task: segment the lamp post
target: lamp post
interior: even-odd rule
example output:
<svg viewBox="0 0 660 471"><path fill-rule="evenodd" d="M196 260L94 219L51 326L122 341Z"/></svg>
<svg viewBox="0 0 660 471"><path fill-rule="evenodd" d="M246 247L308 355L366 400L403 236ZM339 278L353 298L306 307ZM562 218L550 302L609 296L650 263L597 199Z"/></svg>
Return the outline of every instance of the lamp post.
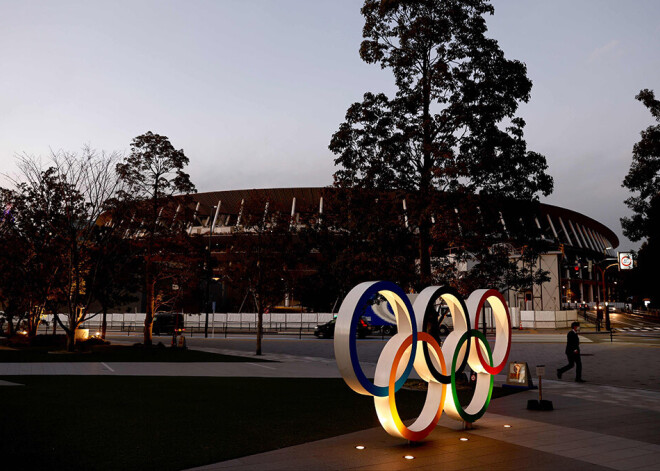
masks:
<svg viewBox="0 0 660 471"><path fill-rule="evenodd" d="M602 289L605 305L605 309L604 307L605 312L606 330L611 330L609 311L607 304L606 297L607 299L606 293L605 274L608 269L618 265L618 262L609 265L606 267L604 269L597 265L595 265L601 273L602 283ZM600 295L599 298L600 300Z"/></svg>
<svg viewBox="0 0 660 471"><path fill-rule="evenodd" d="M211 259L212 259L211 248L211 244L213 228L213 224L211 221L212 214L209 217L209 233L207 251L206 280L206 296L205 303L206 307L205 320L205 338L208 338L209 307L210 305L210 284L212 276ZM213 206L213 215L217 206Z"/></svg>

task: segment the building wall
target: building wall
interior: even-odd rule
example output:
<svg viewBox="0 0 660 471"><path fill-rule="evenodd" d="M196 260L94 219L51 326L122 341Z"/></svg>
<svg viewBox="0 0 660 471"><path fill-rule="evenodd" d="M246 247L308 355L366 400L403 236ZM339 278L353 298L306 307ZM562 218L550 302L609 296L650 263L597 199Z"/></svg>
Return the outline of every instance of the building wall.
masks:
<svg viewBox="0 0 660 471"><path fill-rule="evenodd" d="M543 311L552 311L561 309L560 265L559 260L560 252L550 252L540 256L536 265L536 269L541 269L547 272L551 280L541 285L534 285L534 302L533 306L534 310Z"/></svg>

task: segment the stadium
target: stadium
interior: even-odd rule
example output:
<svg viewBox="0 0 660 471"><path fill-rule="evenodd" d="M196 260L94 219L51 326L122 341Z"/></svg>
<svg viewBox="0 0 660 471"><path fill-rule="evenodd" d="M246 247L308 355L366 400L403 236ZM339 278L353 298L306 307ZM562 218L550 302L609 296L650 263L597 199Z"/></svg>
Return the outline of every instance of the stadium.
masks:
<svg viewBox="0 0 660 471"><path fill-rule="evenodd" d="M536 266L548 272L550 281L521 290L510 290L504 294L510 306L524 327L563 327L573 316L565 314L567 310L574 310L578 302L595 303L616 299L616 285L613 279L608 281L603 262L616 255L615 250L620 242L614 232L594 219L570 209L539 203L532 212L513 208L504 208L499 213L499 223L506 234L507 228L521 224L536 228L550 249L539 255ZM242 217L244 206L248 201L264 201L264 211L276 207L290 212L291 224L300 224L311 217L322 218L332 192L335 188L304 188L254 189L209 192L193 194L194 220L189 228L189 235L208 237L210 247L221 247L223 237L242 230ZM401 198L400 205L401 217L405 220L406 200ZM212 249L214 258L222 255ZM516 257L516 250L512 247L511 256ZM285 305L291 303L287 294Z"/></svg>

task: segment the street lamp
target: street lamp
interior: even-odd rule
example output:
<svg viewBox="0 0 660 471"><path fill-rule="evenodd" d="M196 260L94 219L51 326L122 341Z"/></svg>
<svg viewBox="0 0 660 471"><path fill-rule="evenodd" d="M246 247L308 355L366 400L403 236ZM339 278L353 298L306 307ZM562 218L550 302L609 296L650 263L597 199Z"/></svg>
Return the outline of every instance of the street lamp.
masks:
<svg viewBox="0 0 660 471"><path fill-rule="evenodd" d="M211 261L212 257L211 252L211 244L213 229L213 224L211 221L217 207L214 204L212 213L209 216L209 229L208 244L207 248L208 252L207 254L206 287L206 298L205 302L206 306L205 325L205 338L208 338L209 307L210 305L210 285L212 274Z"/></svg>
<svg viewBox="0 0 660 471"><path fill-rule="evenodd" d="M618 265L618 261L617 263L613 263L604 268L604 269L597 265L594 265L601 271L603 298L607 298L606 293L605 274L608 269ZM606 299L604 299L605 303L605 312L606 330L611 330L609 311ZM600 295L599 298L600 300Z"/></svg>

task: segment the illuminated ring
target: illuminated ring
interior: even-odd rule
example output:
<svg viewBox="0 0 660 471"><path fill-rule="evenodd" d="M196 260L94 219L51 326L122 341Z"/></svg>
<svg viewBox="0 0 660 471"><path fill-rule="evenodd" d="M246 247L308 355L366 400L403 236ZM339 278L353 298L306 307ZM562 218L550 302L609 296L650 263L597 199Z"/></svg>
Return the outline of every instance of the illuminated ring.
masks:
<svg viewBox="0 0 660 471"><path fill-rule="evenodd" d="M488 356L492 364L492 353L485 336L480 331L473 329L473 330L463 333L456 344L452 360L451 373L451 389L445 402L445 411L447 415L457 420L461 420L471 423L476 421L484 414L488 407L491 399L494 381L494 376L485 372L477 372L476 387L472 398L469 404L464 409L460 403L458 397L456 385L456 373L455 368L462 345L472 336L476 337L470 350L470 358L469 363L471 363L475 356L474 351L479 351L478 343L483 345L487 352Z"/></svg>
<svg viewBox="0 0 660 471"><path fill-rule="evenodd" d="M395 385L398 368L402 358L413 343L413 336L398 333L387 343L378 361L375 378L376 382L381 382L387 378L388 384L388 395L384 397L374 396L374 403L379 420L387 432L394 436L398 436L413 441L421 441L434 429L441 415L446 396L447 385L435 381L428 367L431 363L426 363L421 356L415 360L415 368L421 378L429 382L427 394L423 409L418 417L409 428L404 425L398 413L395 397ZM418 344L429 344L441 365L442 375L447 373L445 360L439 345L432 336L424 332L418 332Z"/></svg>
<svg viewBox="0 0 660 471"><path fill-rule="evenodd" d="M424 312L424 317L417 316L417 329L419 333L425 332L430 318L437 315L434 305L437 300L441 297L447 304L453 319L454 331L463 332L467 332L471 330L471 324L468 310L464 300L457 290L450 287L441 287L433 286L426 288L420 292L413 304L413 310L417 313ZM432 361L427 343L425 341L422 345L424 357L430 369L432 375L435 380L442 383L447 384L451 383L451 375L443 374L439 372ZM467 363L467 355L464 355L458 369L459 374L463 371ZM468 339L467 349L470 349L470 339Z"/></svg>
<svg viewBox="0 0 660 471"><path fill-rule="evenodd" d="M399 372L399 377L395 384L395 391L399 390L404 384L412 370L417 346L417 324L412 306L405 292L395 283L384 281L362 283L353 288L343 301L338 314L335 327L334 346L336 361L342 375L349 387L359 394L387 397L389 393L389 386L373 384L366 376L360 365L357 353L356 333L358 321L368 307L368 303L377 293L385 297L395 315L399 332L406 335L412 335L412 350L407 364L404 370Z"/></svg>
<svg viewBox="0 0 660 471"><path fill-rule="evenodd" d="M491 399L495 375L502 370L509 354L511 339L509 311L501 294L494 290L480 290L473 292L465 304L460 295L451 289L436 287L427 288L418 295L413 308L403 290L393 283L380 281L359 284L351 291L343 302L337 317L334 347L338 366L345 381L357 393L373 396L380 422L389 434L415 441L421 440L433 430L443 410L453 419L473 423L485 413ZM392 314L385 313L390 321L395 321L399 332L387 342L379 358L374 383L367 379L359 364L356 347L357 323L377 294L385 297ZM405 427L398 414L394 393L399 390L410 374L413 366L420 377L429 383L426 400L421 414L410 427ZM455 327L440 347L435 339L423 330L431 315L436 315L434 304L440 297L447 303L454 319ZM468 406L462 407L457 395L456 379L466 362L476 374L476 388ZM494 353L485 335L469 326L478 325L481 310L486 302L490 303L496 322L496 343ZM451 358L451 375L447 374L446 359ZM422 318L415 317L415 310L425 313ZM427 354L417 356L417 347Z"/></svg>
<svg viewBox="0 0 660 471"><path fill-rule="evenodd" d="M469 297L466 303L471 316L475 316L472 323L477 329L480 316L486 301L490 304L493 313L496 326L496 342L490 363L485 360L481 347L476 350L481 367L470 364L471 368L478 372L482 367L484 371L492 375L499 374L505 367L506 362L508 358L511 346L511 328L509 311L505 300L501 294L496 290L492 289L480 289L473 292ZM505 341L503 344L500 336L504 336Z"/></svg>

